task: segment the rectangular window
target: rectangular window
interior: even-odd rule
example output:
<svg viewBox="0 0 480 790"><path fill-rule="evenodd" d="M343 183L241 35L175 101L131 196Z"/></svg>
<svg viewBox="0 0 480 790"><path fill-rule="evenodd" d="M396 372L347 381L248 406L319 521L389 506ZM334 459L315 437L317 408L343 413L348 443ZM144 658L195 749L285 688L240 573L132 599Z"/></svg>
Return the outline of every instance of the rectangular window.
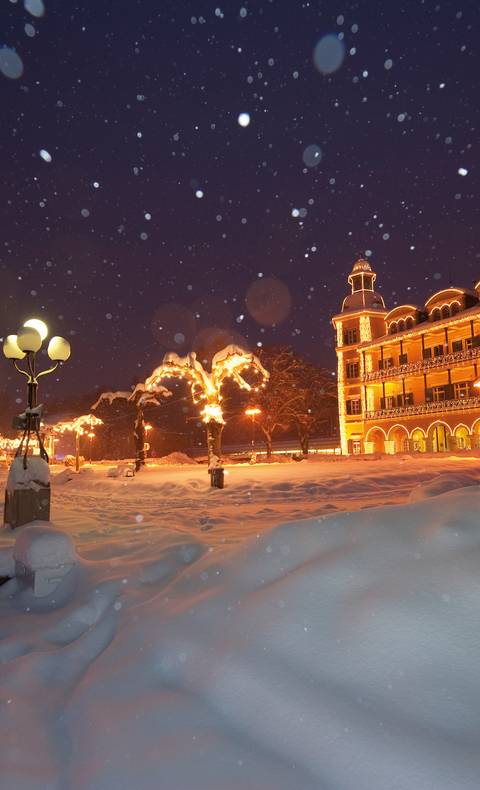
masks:
<svg viewBox="0 0 480 790"><path fill-rule="evenodd" d="M463 341L461 340L456 340L452 342L452 352L454 353L461 352L463 348Z"/></svg>
<svg viewBox="0 0 480 790"><path fill-rule="evenodd" d="M359 374L359 363L357 362L350 362L352 363L347 363L346 368L346 378L350 379L353 378L358 378Z"/></svg>
<svg viewBox="0 0 480 790"><path fill-rule="evenodd" d="M399 355L399 365L402 365L407 364L408 360L407 354L404 353Z"/></svg>
<svg viewBox="0 0 480 790"><path fill-rule="evenodd" d="M430 348L425 348L423 351L423 359L430 359L432 356L432 349Z"/></svg>
<svg viewBox="0 0 480 790"><path fill-rule="evenodd" d="M440 345L435 345L433 348L434 356L437 357L442 356L444 353L444 348L443 344L438 344Z"/></svg>
<svg viewBox="0 0 480 790"><path fill-rule="evenodd" d="M386 409L390 409L395 408L396 404L396 396L392 395L385 397L385 407Z"/></svg>
<svg viewBox="0 0 480 790"><path fill-rule="evenodd" d="M470 386L470 382L459 382L454 384L453 389L453 395L455 399L459 399L466 398L470 397L471 393Z"/></svg>
<svg viewBox="0 0 480 790"><path fill-rule="evenodd" d="M446 388L443 386L432 387L432 399L434 402L438 402L443 401L446 399Z"/></svg>
<svg viewBox="0 0 480 790"><path fill-rule="evenodd" d="M361 401L358 397L354 399L350 399L346 401L346 411L347 415L356 415L361 413Z"/></svg>
<svg viewBox="0 0 480 790"><path fill-rule="evenodd" d="M383 362L383 368L386 369L393 367L393 358L385 358Z"/></svg>
<svg viewBox="0 0 480 790"><path fill-rule="evenodd" d="M354 344L358 342L358 335L356 327L355 328L349 329L345 330L344 335L344 343L345 345L349 345Z"/></svg>
<svg viewBox="0 0 480 790"><path fill-rule="evenodd" d="M353 454L361 454L362 450L362 444L360 440L352 440L352 450Z"/></svg>

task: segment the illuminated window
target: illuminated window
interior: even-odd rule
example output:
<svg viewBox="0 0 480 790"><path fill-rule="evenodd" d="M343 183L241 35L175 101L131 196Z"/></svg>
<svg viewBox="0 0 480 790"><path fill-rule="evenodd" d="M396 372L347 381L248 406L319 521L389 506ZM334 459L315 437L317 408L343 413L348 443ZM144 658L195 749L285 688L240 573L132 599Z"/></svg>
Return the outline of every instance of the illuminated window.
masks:
<svg viewBox="0 0 480 790"><path fill-rule="evenodd" d="M347 415L356 415L361 413L361 402L359 398L351 399L346 401L346 411Z"/></svg>
<svg viewBox="0 0 480 790"><path fill-rule="evenodd" d="M351 362L346 364L346 378L358 378L359 374L359 363L357 362Z"/></svg>
<svg viewBox="0 0 480 790"><path fill-rule="evenodd" d="M454 384L454 398L457 399L468 398L471 393L470 386L470 382L459 382Z"/></svg>
<svg viewBox="0 0 480 790"><path fill-rule="evenodd" d="M344 344L347 345L354 344L358 342L358 333L356 328L353 328L345 330L344 335Z"/></svg>

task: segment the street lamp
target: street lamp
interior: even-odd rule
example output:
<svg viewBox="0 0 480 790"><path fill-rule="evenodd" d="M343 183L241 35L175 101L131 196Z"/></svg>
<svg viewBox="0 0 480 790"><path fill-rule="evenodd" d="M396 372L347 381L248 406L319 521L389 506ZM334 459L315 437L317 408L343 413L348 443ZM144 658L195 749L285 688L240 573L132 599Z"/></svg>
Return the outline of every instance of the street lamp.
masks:
<svg viewBox="0 0 480 790"><path fill-rule="evenodd" d="M27 409L14 420L14 428L24 431L10 469L5 498L5 522L13 528L37 519L49 520L50 512L50 488L48 464L48 457L40 432L40 425L42 406L37 404L38 381L41 377L54 372L60 363L67 361L71 354L70 344L65 338L57 336L52 337L47 348L47 354L53 365L47 369L38 372L36 357L48 335L48 327L41 319L31 318L25 322L15 335L9 335L4 339L3 348L4 356L11 361L18 372L27 378ZM27 459L29 446L32 435L37 438L40 457L33 462L30 475L27 471ZM23 454L23 459L20 465L16 462ZM28 485L33 482L38 483L37 487ZM19 364L24 360L25 368Z"/></svg>
<svg viewBox="0 0 480 790"><path fill-rule="evenodd" d="M262 413L260 408L256 407L250 407L245 410L245 415L251 417L252 427L251 452L251 462L252 464L256 462L255 445L255 440L256 418L257 416Z"/></svg>

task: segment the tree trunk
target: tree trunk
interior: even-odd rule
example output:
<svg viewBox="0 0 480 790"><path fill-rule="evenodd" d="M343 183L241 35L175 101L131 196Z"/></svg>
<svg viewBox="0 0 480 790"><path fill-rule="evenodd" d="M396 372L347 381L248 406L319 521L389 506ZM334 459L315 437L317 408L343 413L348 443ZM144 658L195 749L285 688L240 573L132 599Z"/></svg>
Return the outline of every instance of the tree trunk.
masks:
<svg viewBox="0 0 480 790"><path fill-rule="evenodd" d="M207 439L208 461L209 468L219 465L221 461L221 441L224 424L211 421L207 423Z"/></svg>
<svg viewBox="0 0 480 790"><path fill-rule="evenodd" d="M272 457L272 452L273 448L272 435L268 433L265 433L265 439L267 455L267 460L271 461Z"/></svg>
<svg viewBox="0 0 480 790"><path fill-rule="evenodd" d="M309 435L310 434L301 432L300 434L299 432L299 437L302 453L305 456L307 456L309 452Z"/></svg>
<svg viewBox="0 0 480 790"><path fill-rule="evenodd" d="M145 445L146 436L144 418L143 409L137 406L136 416L134 428L135 454L135 470L138 472L145 463L146 454Z"/></svg>

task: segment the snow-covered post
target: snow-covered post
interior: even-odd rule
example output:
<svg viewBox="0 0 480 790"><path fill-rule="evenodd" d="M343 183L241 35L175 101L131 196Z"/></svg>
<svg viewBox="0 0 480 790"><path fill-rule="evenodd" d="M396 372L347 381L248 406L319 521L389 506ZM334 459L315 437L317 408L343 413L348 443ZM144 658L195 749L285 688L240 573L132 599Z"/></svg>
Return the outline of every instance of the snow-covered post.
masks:
<svg viewBox="0 0 480 790"><path fill-rule="evenodd" d="M146 434L144 412L146 406L161 406L161 397L166 398L171 396L171 392L163 386L155 387L152 392L147 392L144 384L139 383L134 387L133 391L113 391L102 393L97 400L92 406L92 410L96 410L99 405L104 401L108 402L110 406L115 399L122 399L133 405L135 410L134 427L133 431L135 447L135 471L139 471L146 463Z"/></svg>
<svg viewBox="0 0 480 790"><path fill-rule="evenodd" d="M66 362L70 356L70 345L66 339L58 336L51 338L47 350L48 355L53 364L50 368L38 372L36 368L36 356L48 334L48 329L45 323L38 319L28 319L16 335L7 335L3 345L3 352L6 358L12 361L17 371L27 378L27 409L14 420L14 427L24 432L22 436L9 472L5 497L4 523L12 528L40 519L48 522L50 515L50 487L48 457L40 431L42 406L37 404L38 379L56 370L60 362ZM29 457L28 452L32 435L38 440L39 456ZM25 360L26 369L19 365L21 360Z"/></svg>
<svg viewBox="0 0 480 790"><path fill-rule="evenodd" d="M76 430L75 437L75 467L77 472L79 471L80 465L80 433Z"/></svg>
<svg viewBox="0 0 480 790"><path fill-rule="evenodd" d="M221 389L225 379L230 378L238 384L240 388L251 391L252 387L241 375L244 371L251 370L260 375L262 380L260 386L264 386L270 376L256 356L235 345L229 345L213 356L211 372L206 371L193 352L184 357L180 357L174 352L166 354L161 365L155 369L145 383L146 391L153 391L161 381L173 377L185 379L189 382L194 403L203 404L201 414L207 432L208 471L221 468L221 439L225 423L221 404L222 400ZM214 479L212 474L212 484Z"/></svg>

